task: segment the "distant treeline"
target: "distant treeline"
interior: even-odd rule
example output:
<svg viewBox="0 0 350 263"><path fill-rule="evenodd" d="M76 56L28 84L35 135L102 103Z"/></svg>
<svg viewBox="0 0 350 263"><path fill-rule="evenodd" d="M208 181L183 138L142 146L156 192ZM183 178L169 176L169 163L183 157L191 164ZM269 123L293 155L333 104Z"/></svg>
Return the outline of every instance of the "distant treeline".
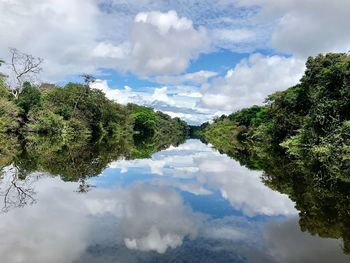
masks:
<svg viewBox="0 0 350 263"><path fill-rule="evenodd" d="M248 156L256 156L249 165L258 169L264 158L272 151L286 155L289 160L294 160L296 165L300 165L319 168L318 176L324 173L330 174L334 177L350 182L350 56L346 54L331 53L308 58L306 65L306 71L298 84L284 91L274 93L267 98L265 106L253 106L228 115L217 118L211 124L205 123L194 132L200 135L220 150L233 156L244 152Z"/></svg>
<svg viewBox="0 0 350 263"><path fill-rule="evenodd" d="M44 136L59 136L63 140L72 140L88 138L99 139L105 137L117 139L129 139L136 135L139 137L154 138L173 136L186 136L188 131L187 124L178 118L173 118L161 112L156 112L151 108L140 106L134 104L122 105L108 99L102 91L90 88L88 84L70 83L62 87L51 84L42 84L37 86L33 85L28 82L24 82L19 93L16 97L6 85L4 77L0 76L0 133L6 134L19 135L25 137L31 134L36 134Z"/></svg>

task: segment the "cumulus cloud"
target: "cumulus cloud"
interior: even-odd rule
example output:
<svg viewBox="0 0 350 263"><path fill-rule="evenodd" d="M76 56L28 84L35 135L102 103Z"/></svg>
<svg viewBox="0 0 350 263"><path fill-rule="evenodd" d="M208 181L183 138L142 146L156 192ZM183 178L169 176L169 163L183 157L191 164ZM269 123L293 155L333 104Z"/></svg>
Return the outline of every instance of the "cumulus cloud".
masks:
<svg viewBox="0 0 350 263"><path fill-rule="evenodd" d="M0 57L6 60L8 59L8 47L14 47L23 51L45 59L44 68L44 77L51 79L61 78L71 74L75 74L81 72L93 72L96 68L96 63L92 60L90 55L91 51L96 45L96 39L99 33L97 22L100 12L94 0L77 0L69 1L65 0L61 1L57 0L26 0L14 1L10 0L8 1L0 1L0 8L1 12L0 21Z"/></svg>
<svg viewBox="0 0 350 263"><path fill-rule="evenodd" d="M205 27L194 28L192 21L184 17L179 17L175 10L164 13L156 11L151 12L142 12L137 14L132 25L130 40L120 46L114 46L110 43L106 43L97 47L94 51L95 56L115 58L114 62L116 67L132 71L142 76L150 76L166 74L171 74L183 72L188 66L191 60L197 57L199 53L209 49L209 39ZM120 58L121 60L115 59Z"/></svg>
<svg viewBox="0 0 350 263"><path fill-rule="evenodd" d="M195 25L206 27L214 48L226 48L234 52L251 51L257 48L265 48L269 35L269 23L263 23L255 18L257 12L255 8L251 8L241 7L236 4L236 1L216 0L191 1L187 0L174 1L168 0L137 0L133 1L119 0L109 0L107 10L117 16L124 16L126 12L131 15L135 15L140 12L156 10L163 12L167 12L170 10L175 10L179 16L192 20Z"/></svg>
<svg viewBox="0 0 350 263"><path fill-rule="evenodd" d="M176 11L161 12L155 11L137 13L132 21L130 15L115 16L102 8L105 3L98 4L95 0L82 1L82 0L63 1L53 0L45 1L41 0L37 1L32 0L22 1L0 1L0 8L2 15L0 19L0 36L2 40L0 44L0 57L8 59L7 47L15 47L26 52L45 59L44 70L44 79L57 80L72 75L84 72L89 73L94 73L100 68L112 68L127 71L131 71L142 76L179 73L185 70L192 59L196 58L199 53L208 49L210 41L205 28L201 26L195 27L190 19L178 16ZM119 31L121 23L127 25ZM115 31L111 33L113 26Z"/></svg>
<svg viewBox="0 0 350 263"><path fill-rule="evenodd" d="M272 20L274 24L272 34L272 46L280 50L304 57L317 54L323 52L347 52L350 48L350 29L348 25L350 22L350 18L348 11L350 8L350 2L346 0L327 1L311 0L301 1L289 0L282 1L276 0L239 0L238 2L243 5L256 5L262 8L260 15L263 20Z"/></svg>
<svg viewBox="0 0 350 263"><path fill-rule="evenodd" d="M214 79L212 83L208 85L202 90L203 96L199 104L200 106L229 111L233 111L256 104L262 104L267 95L279 90L283 90L298 83L304 70L304 61L291 57L290 58L276 55L272 56L266 56L256 53L243 60L227 72L226 76Z"/></svg>

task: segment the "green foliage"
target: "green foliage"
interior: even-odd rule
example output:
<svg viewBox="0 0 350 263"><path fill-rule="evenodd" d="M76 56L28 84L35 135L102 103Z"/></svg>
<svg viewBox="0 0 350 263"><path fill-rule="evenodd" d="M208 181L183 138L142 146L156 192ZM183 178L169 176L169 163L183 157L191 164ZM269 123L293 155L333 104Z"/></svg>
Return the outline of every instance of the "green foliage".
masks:
<svg viewBox="0 0 350 263"><path fill-rule="evenodd" d="M29 122L28 126L30 131L38 133L44 135L61 135L63 131L65 124L65 123L62 117L50 111L46 111L42 110L38 112L32 112L29 116Z"/></svg>
<svg viewBox="0 0 350 263"><path fill-rule="evenodd" d="M320 55L314 58L310 57L306 64L306 71L299 84L284 91L274 93L267 98L266 105L262 107L254 106L234 113L228 116L228 120L221 118L208 127L204 128L203 134L206 139L220 149L226 152L236 152L226 145L231 144L233 148L240 150L242 147L258 156L265 156L267 150L277 150L302 164L323 167L335 177L350 181L349 145L350 145L348 124L350 120L350 56L345 54L335 54L331 53L326 55ZM236 137L236 141L230 137L222 135L217 130L217 126L229 126L228 121L237 127L230 133ZM223 134L228 133L222 129ZM237 141L241 143L237 145Z"/></svg>
<svg viewBox="0 0 350 263"><path fill-rule="evenodd" d="M40 107L41 99L41 94L38 88L34 87L33 88L29 82L24 82L22 91L19 95L17 101L17 105L22 109L24 117L26 117L30 110L32 110Z"/></svg>
<svg viewBox="0 0 350 263"><path fill-rule="evenodd" d="M64 88L55 87L45 88L45 92L42 99L43 108L47 108L55 114L63 118L70 133L74 130L77 133L89 133L97 137L109 135L112 136L118 133L125 133L130 131L129 127L131 124L130 117L126 108L118 104L107 99L101 91L92 89L85 85L72 83L68 83Z"/></svg>
<svg viewBox="0 0 350 263"><path fill-rule="evenodd" d="M208 141L216 148L225 153L231 154L239 149L239 143L237 137L239 130L233 122L226 118L226 119L219 121L215 122L207 127L202 134L204 138Z"/></svg>
<svg viewBox="0 0 350 263"><path fill-rule="evenodd" d="M132 113L131 115L133 119L134 123L134 129L137 133L141 134L142 137L150 137L154 136L155 133L157 128L157 122L158 124L160 118L159 117L153 110L153 109L147 107L135 105L133 104L129 104L128 106Z"/></svg>
<svg viewBox="0 0 350 263"><path fill-rule="evenodd" d="M262 115L261 111L261 107L255 105L249 108L243 109L234 113L230 114L228 117L232 122L236 123L237 126L243 126L250 127L253 123L258 121L254 119L260 118L257 115L259 112L261 116Z"/></svg>
<svg viewBox="0 0 350 263"><path fill-rule="evenodd" d="M15 132L19 127L19 119L20 121L19 114L20 110L12 101L5 99L7 98L0 97L0 133Z"/></svg>
<svg viewBox="0 0 350 263"><path fill-rule="evenodd" d="M132 158L148 158L155 152L161 149L167 148L171 145L177 145L187 137L189 130L186 123L178 118L172 118L168 115L161 112L155 112L152 108L130 104L129 103L128 108L131 113L131 116L134 123L134 129L135 133L133 137L135 144L132 154Z"/></svg>

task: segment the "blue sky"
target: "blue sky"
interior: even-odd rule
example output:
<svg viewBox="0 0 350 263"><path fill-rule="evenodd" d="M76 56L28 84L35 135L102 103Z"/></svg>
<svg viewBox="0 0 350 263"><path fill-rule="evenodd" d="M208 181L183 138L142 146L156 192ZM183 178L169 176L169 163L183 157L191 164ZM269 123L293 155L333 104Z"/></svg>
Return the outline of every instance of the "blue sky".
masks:
<svg viewBox="0 0 350 263"><path fill-rule="evenodd" d="M132 0L1 0L0 5L0 57L8 60L8 47L15 47L24 52L41 57L45 60L41 80L58 83L79 80L79 75L83 73L93 74L99 79L93 87L103 90L108 97L122 103L134 102L154 107L171 115L180 117L192 124L199 124L215 116L234 111L255 104L262 104L265 97L273 92L287 88L297 83L303 73L306 57L327 52L347 52L350 48L349 16L350 4L348 0L252 0Z"/></svg>

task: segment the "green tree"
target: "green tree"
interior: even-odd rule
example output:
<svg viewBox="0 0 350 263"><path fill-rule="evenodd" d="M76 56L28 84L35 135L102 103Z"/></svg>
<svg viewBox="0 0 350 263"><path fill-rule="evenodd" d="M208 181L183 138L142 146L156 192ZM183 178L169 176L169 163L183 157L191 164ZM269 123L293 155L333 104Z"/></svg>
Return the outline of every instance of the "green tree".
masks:
<svg viewBox="0 0 350 263"><path fill-rule="evenodd" d="M23 116L26 118L30 110L38 109L40 107L41 101L41 93L38 88L34 87L28 82L24 82L23 86L22 91L19 95L17 100L17 104L23 111Z"/></svg>

